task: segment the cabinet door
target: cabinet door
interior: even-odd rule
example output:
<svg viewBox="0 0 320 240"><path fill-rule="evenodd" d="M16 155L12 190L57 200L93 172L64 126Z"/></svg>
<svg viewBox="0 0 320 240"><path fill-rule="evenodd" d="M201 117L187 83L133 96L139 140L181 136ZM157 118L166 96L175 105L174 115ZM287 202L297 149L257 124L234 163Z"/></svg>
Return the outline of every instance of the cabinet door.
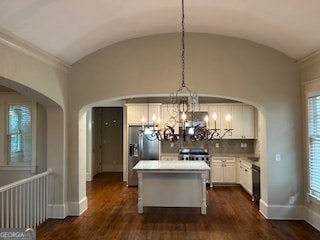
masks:
<svg viewBox="0 0 320 240"><path fill-rule="evenodd" d="M209 121L209 128L212 129L216 128L217 129L221 129L221 112L220 108L222 108L218 105L211 105L208 107ZM214 113L216 114L216 121L214 121L214 117L213 119Z"/></svg>
<svg viewBox="0 0 320 240"><path fill-rule="evenodd" d="M236 183L236 170L235 163L226 163L224 166L224 182L231 183Z"/></svg>
<svg viewBox="0 0 320 240"><path fill-rule="evenodd" d="M246 188L249 194L252 195L252 173L250 167L249 169L245 169L247 170L246 173Z"/></svg>
<svg viewBox="0 0 320 240"><path fill-rule="evenodd" d="M231 128L233 128L233 121L232 110L232 106L230 105L231 106L222 105L220 108L220 122L221 120L220 129L220 134L222 137L225 132L224 128L225 129L227 128L227 124L226 117L229 113L231 116ZM228 133L222 138L226 139L229 138L233 138L232 134L231 137Z"/></svg>
<svg viewBox="0 0 320 240"><path fill-rule="evenodd" d="M139 104L128 104L127 107L127 123L130 124L137 124L141 125L142 123L142 119L144 116L145 120L145 124L148 124L148 120L149 120L149 124L152 124L152 119L153 115L155 115L157 119L162 117L161 116L161 112L160 108L161 104L156 103L155 103L148 104Z"/></svg>
<svg viewBox="0 0 320 240"><path fill-rule="evenodd" d="M233 138L239 139L248 138L254 138L254 107L246 105L240 105L238 106L232 106L232 124L233 132L232 134Z"/></svg>
<svg viewBox="0 0 320 240"><path fill-rule="evenodd" d="M250 165L244 163L240 163L240 185L250 194L252 194L252 179L251 166L248 166Z"/></svg>
<svg viewBox="0 0 320 240"><path fill-rule="evenodd" d="M247 139L253 138L255 137L254 124L254 107L250 106L243 106L242 111L243 132L242 134L244 138L249 138Z"/></svg>
<svg viewBox="0 0 320 240"><path fill-rule="evenodd" d="M244 187L245 183L245 172L242 164L240 162L239 167L239 182L242 187Z"/></svg>
<svg viewBox="0 0 320 240"><path fill-rule="evenodd" d="M127 123L130 124L142 124L142 119L144 116L146 120L147 118L146 114L147 114L146 110L146 106L141 104L142 105L127 105Z"/></svg>
<svg viewBox="0 0 320 240"><path fill-rule="evenodd" d="M215 183L223 182L223 176L224 168L222 162L218 163L216 162L212 164L211 177L211 182L217 182Z"/></svg>
<svg viewBox="0 0 320 240"><path fill-rule="evenodd" d="M146 121L150 120L149 121L149 125L150 124L154 123L152 121L153 115L155 116L157 120L156 119L157 123L159 123L158 120L159 118L161 122L162 121L161 118L161 104L157 103L150 103L148 107L148 105L145 105ZM149 112L149 117L148 115ZM149 106L149 110L148 108Z"/></svg>
<svg viewBox="0 0 320 240"><path fill-rule="evenodd" d="M161 155L160 160L167 161L178 161L178 156L162 156Z"/></svg>
<svg viewBox="0 0 320 240"><path fill-rule="evenodd" d="M232 130L233 128L232 134L232 138L241 139L243 136L243 117L242 106L232 106Z"/></svg>

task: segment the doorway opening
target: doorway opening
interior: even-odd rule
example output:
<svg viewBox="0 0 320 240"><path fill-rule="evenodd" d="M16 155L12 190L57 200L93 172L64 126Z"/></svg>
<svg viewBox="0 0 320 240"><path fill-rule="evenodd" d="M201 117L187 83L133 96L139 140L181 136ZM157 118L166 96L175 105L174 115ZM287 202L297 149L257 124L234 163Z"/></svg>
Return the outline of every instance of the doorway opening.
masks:
<svg viewBox="0 0 320 240"><path fill-rule="evenodd" d="M94 107L92 117L93 122L92 137L92 147L93 151L92 160L92 168L93 176L103 172L111 173L118 172L123 172L123 107Z"/></svg>

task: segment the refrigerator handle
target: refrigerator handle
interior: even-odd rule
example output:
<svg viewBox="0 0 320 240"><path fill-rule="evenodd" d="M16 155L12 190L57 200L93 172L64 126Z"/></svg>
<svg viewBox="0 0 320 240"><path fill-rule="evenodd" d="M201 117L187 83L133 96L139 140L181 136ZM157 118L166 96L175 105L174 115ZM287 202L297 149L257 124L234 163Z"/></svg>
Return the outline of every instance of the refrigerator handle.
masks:
<svg viewBox="0 0 320 240"><path fill-rule="evenodd" d="M130 157L134 156L134 144L129 144L129 155Z"/></svg>
<svg viewBox="0 0 320 240"><path fill-rule="evenodd" d="M139 159L142 159L143 149L143 134L139 134L139 142L138 155Z"/></svg>

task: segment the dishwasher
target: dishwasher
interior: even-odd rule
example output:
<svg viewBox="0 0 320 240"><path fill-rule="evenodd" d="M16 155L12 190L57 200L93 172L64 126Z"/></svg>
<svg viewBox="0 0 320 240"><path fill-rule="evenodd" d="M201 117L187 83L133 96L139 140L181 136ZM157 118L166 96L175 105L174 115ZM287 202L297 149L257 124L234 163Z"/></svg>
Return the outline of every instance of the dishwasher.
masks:
<svg viewBox="0 0 320 240"><path fill-rule="evenodd" d="M260 195L261 197L260 180L260 167L255 165L252 165L252 201L253 201L259 205Z"/></svg>

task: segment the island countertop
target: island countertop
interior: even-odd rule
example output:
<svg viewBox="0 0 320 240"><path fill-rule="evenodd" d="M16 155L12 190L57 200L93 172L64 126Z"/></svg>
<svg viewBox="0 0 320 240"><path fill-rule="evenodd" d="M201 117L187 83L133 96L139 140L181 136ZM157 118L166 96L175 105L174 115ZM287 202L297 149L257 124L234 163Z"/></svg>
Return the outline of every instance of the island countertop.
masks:
<svg viewBox="0 0 320 240"><path fill-rule="evenodd" d="M139 171L169 171L206 171L212 169L203 161L185 161L181 160L175 161L171 161L151 160L140 160L133 169Z"/></svg>

